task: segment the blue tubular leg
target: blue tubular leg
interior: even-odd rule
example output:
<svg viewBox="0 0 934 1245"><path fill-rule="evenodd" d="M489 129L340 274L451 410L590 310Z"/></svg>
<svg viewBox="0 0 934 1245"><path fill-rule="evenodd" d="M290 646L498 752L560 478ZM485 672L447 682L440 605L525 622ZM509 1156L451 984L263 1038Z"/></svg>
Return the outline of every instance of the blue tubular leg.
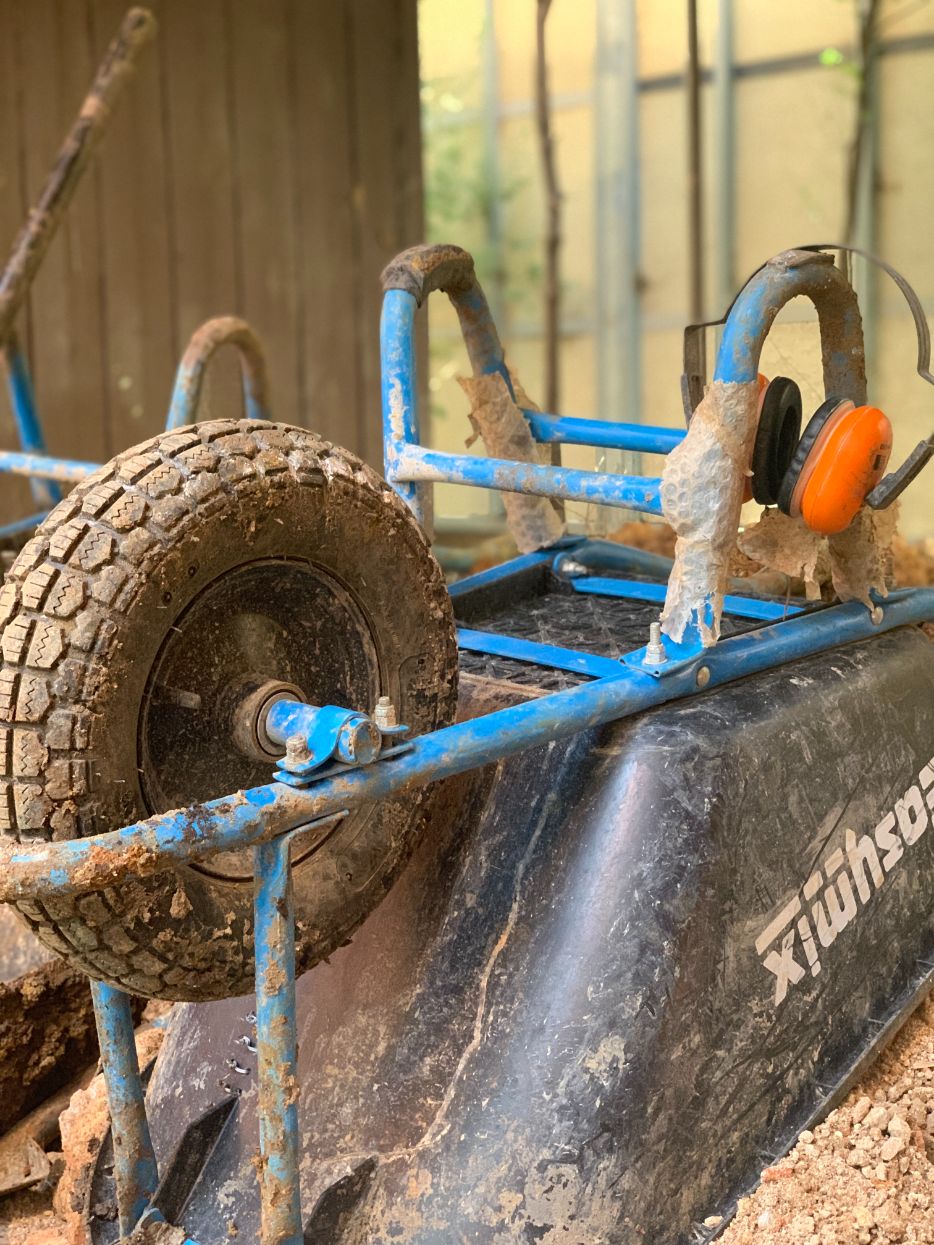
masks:
<svg viewBox="0 0 934 1245"><path fill-rule="evenodd" d="M386 292L382 307L380 331L382 401L385 475L421 524L425 523L425 487L412 482L400 482L396 476L402 453L407 446L418 445L420 438L416 390L416 367L414 347L414 318L417 306L414 296L403 290L393 289Z"/></svg>
<svg viewBox="0 0 934 1245"><path fill-rule="evenodd" d="M5 343L3 351L8 377L8 387L21 450L30 453L44 454L47 449L36 409L33 387L27 363L15 335L11 335ZM31 486L33 497L37 504L47 509L55 505L61 498L61 490L55 484L33 479Z"/></svg>
<svg viewBox="0 0 934 1245"><path fill-rule="evenodd" d="M0 451L0 473L7 473L71 483L77 483L99 469L100 464L85 461L56 458L40 454L10 451Z"/></svg>
<svg viewBox="0 0 934 1245"><path fill-rule="evenodd" d="M439 453L421 447L416 400L416 368L413 327L417 308L433 290L444 289L455 307L474 374L500 374L513 392L501 345L486 299L473 271L473 262L467 253L453 247L417 247L396 257L383 274L384 296L381 323L381 362L385 476L421 522L425 517L424 488L430 483L447 482L626 508L660 515L657 479L568 470L521 462ZM567 420L526 411L534 434L553 442L572 441L582 444L631 445L661 453L669 452L683 437L678 431L581 420Z"/></svg>
<svg viewBox="0 0 934 1245"><path fill-rule="evenodd" d="M15 536L35 528L47 517L48 511L43 510L37 513L4 525L0 526L0 540Z"/></svg>
<svg viewBox="0 0 934 1245"><path fill-rule="evenodd" d="M114 1166L121 1236L129 1235L148 1205L158 1185L157 1166L146 1115L144 1094L137 1060L134 1030L129 996L99 981L92 981L91 986L102 1064L110 1110L114 1150Z"/></svg>
<svg viewBox="0 0 934 1245"><path fill-rule="evenodd" d="M268 1245L302 1245L303 1235L300 1199L296 1021L295 1016L295 925L290 863L290 835L254 848L254 899L256 982L257 1048L260 1146L259 1178L261 1202L262 1241Z"/></svg>
<svg viewBox="0 0 934 1245"><path fill-rule="evenodd" d="M628 476L545 466L508 460L442 453L409 444L399 456L393 480L416 482L446 482L625 508L653 514L662 514L659 494L660 478Z"/></svg>

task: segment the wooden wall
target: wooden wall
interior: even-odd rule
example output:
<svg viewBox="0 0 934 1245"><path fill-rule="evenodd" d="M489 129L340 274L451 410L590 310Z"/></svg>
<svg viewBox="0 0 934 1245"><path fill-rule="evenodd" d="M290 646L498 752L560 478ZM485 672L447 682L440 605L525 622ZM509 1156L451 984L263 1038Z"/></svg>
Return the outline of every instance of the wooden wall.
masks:
<svg viewBox="0 0 934 1245"><path fill-rule="evenodd" d="M275 417L303 424L379 463L378 326L380 267L399 249L420 240L422 230L416 0L151 0L160 27L46 258L19 326L34 375L37 398L51 452L98 461L157 432L164 423L175 366L191 333L207 317L232 311L249 319L267 347ZM11 242L42 182L126 5L125 0L0 0L0 255ZM207 393L206 416L239 413L235 362L222 354ZM4 477L0 486L0 520L28 512L28 484ZM12 449L15 439L6 402L0 397L0 445Z"/></svg>

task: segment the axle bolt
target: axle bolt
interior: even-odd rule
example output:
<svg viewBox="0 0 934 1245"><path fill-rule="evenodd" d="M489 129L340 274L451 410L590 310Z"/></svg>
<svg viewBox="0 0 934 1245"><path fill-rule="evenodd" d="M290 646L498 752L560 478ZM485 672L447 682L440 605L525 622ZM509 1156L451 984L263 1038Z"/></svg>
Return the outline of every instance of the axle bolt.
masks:
<svg viewBox="0 0 934 1245"><path fill-rule="evenodd" d="M335 752L337 759L346 764L355 765L366 765L371 763L378 757L382 743L380 733L373 721L361 715L345 723L339 732Z"/></svg>
<svg viewBox="0 0 934 1245"><path fill-rule="evenodd" d="M389 696L379 696L373 716L373 720L377 728L381 731L388 731L394 729L398 726L398 721L396 709Z"/></svg>
<svg viewBox="0 0 934 1245"><path fill-rule="evenodd" d="M668 658L662 639L660 622L655 621L650 624L649 635L649 641L645 648L644 664L657 665L664 664Z"/></svg>

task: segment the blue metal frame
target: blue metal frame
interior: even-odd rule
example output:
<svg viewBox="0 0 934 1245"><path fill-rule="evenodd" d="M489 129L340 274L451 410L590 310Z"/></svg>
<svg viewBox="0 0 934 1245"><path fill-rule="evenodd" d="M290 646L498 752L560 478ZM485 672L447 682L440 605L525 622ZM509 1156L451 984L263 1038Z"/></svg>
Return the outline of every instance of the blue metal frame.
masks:
<svg viewBox="0 0 934 1245"><path fill-rule="evenodd" d="M595 576L582 579L573 579L572 586L575 591L582 594L607 596L653 603L663 604L666 596L667 584ZM723 597L723 612L742 618L773 621L801 613L803 607L774 601L756 599L728 594Z"/></svg>
<svg viewBox="0 0 934 1245"><path fill-rule="evenodd" d="M290 858L290 834L254 847L254 917L255 933L257 1057L260 1161L258 1167L261 1201L263 1240L281 1245L303 1245L299 1173L300 1145L297 1100L297 1040L295 998L295 925Z"/></svg>
<svg viewBox="0 0 934 1245"><path fill-rule="evenodd" d="M99 469L103 464L48 455L26 360L12 334L3 347L10 396L20 447L20 451L0 451L0 474L22 475L30 478L35 499L45 510L0 528L0 539L27 531L38 525L62 496L58 483L75 484ZM241 366L245 418L252 420L271 419L267 392L268 388L265 359L261 344L248 325L237 317L219 317L205 322L193 335L178 368L165 428L171 430L197 421L205 374L212 359L221 346L229 345L236 349Z"/></svg>
<svg viewBox="0 0 934 1245"><path fill-rule="evenodd" d="M28 366L15 334L11 333L4 345L3 352L7 369L8 391L21 449L29 453L44 454L46 449L43 433L36 409L33 385ZM61 499L61 490L53 483L33 478L31 482L31 490L36 503L48 509Z"/></svg>
<svg viewBox="0 0 934 1245"><path fill-rule="evenodd" d="M296 1091L295 954L289 847L294 832L323 837L349 810L644 710L899 627L934 619L934 588L895 592L870 610L855 602L813 610L741 596L727 597L726 610L768 624L705 649L690 631L681 645L662 637L653 647L610 658L463 627L458 633L460 647L583 674L591 681L439 730L361 764L334 764L341 729L366 717L332 705L319 709L282 700L269 713L271 738L295 740L305 752L300 786L282 780L81 840L0 844L0 903L89 892L180 863L204 860L221 852L253 847L262 1220L264 1242L297 1245L302 1240ZM381 329L386 476L418 516L424 511L424 488L435 479L658 511L658 480L434 453L419 445L413 332L416 298L405 290L391 289L386 295ZM846 391L860 397L861 344L845 279L818 256L813 263L762 269L738 297L724 330L715 376L725 381L754 378L762 341L780 305L799 292L811 295L819 309L824 337L825 382L852 382ZM107 985L94 983L94 998L114 1130L120 1226L125 1235L143 1215L159 1217L150 1205L157 1178L126 997ZM570 539L479 574L451 588L452 597L506 584L538 566L569 578L575 591L655 602L664 596L663 584L587 575L592 569L665 574L669 561L604 542ZM677 431L563 418L525 411L534 435L543 442L564 441L666 453L684 436ZM477 285L458 292L458 308L475 371L508 374L482 292ZM0 455L0 469L66 480L78 479L93 466L24 453ZM173 406L172 425L192 391L190 384ZM842 318L827 314L838 301L844 305Z"/></svg>
<svg viewBox="0 0 934 1245"><path fill-rule="evenodd" d="M425 519L424 486L438 481L607 505L660 515L659 479L544 466L429 450L420 444L414 340L415 297L404 289L390 289L385 293L381 322L382 388L385 475L421 521ZM534 435L541 441L599 445L667 453L684 437L682 432L628 424L566 419L526 411ZM497 336L479 286L473 287L478 294L469 310L472 316L469 344L475 371L501 374L511 387ZM470 294L460 296L461 304ZM475 344L478 333L482 344Z"/></svg>
<svg viewBox="0 0 934 1245"><path fill-rule="evenodd" d="M131 1003L127 995L102 982L92 981L91 986L101 1057L111 1114L115 1175L121 1235L129 1235L148 1205L158 1185L158 1171L146 1114L144 1097L137 1057Z"/></svg>

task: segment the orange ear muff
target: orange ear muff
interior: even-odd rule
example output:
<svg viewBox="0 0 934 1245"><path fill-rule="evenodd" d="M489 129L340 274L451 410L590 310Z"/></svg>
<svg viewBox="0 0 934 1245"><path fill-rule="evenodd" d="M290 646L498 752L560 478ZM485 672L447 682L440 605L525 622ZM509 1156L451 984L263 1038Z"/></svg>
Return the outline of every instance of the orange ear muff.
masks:
<svg viewBox="0 0 934 1245"><path fill-rule="evenodd" d="M888 419L878 407L856 406L849 400L830 398L817 409L807 426L782 482L778 497L779 508L793 517L800 517L811 530L828 536L842 531L852 522L866 497L884 473L892 449L892 428Z"/></svg>
<svg viewBox="0 0 934 1245"><path fill-rule="evenodd" d="M800 389L794 381L784 377L776 377L767 387L760 398L760 411L752 459L752 497L762 505L776 505L781 485L794 457L801 427L802 405Z"/></svg>

